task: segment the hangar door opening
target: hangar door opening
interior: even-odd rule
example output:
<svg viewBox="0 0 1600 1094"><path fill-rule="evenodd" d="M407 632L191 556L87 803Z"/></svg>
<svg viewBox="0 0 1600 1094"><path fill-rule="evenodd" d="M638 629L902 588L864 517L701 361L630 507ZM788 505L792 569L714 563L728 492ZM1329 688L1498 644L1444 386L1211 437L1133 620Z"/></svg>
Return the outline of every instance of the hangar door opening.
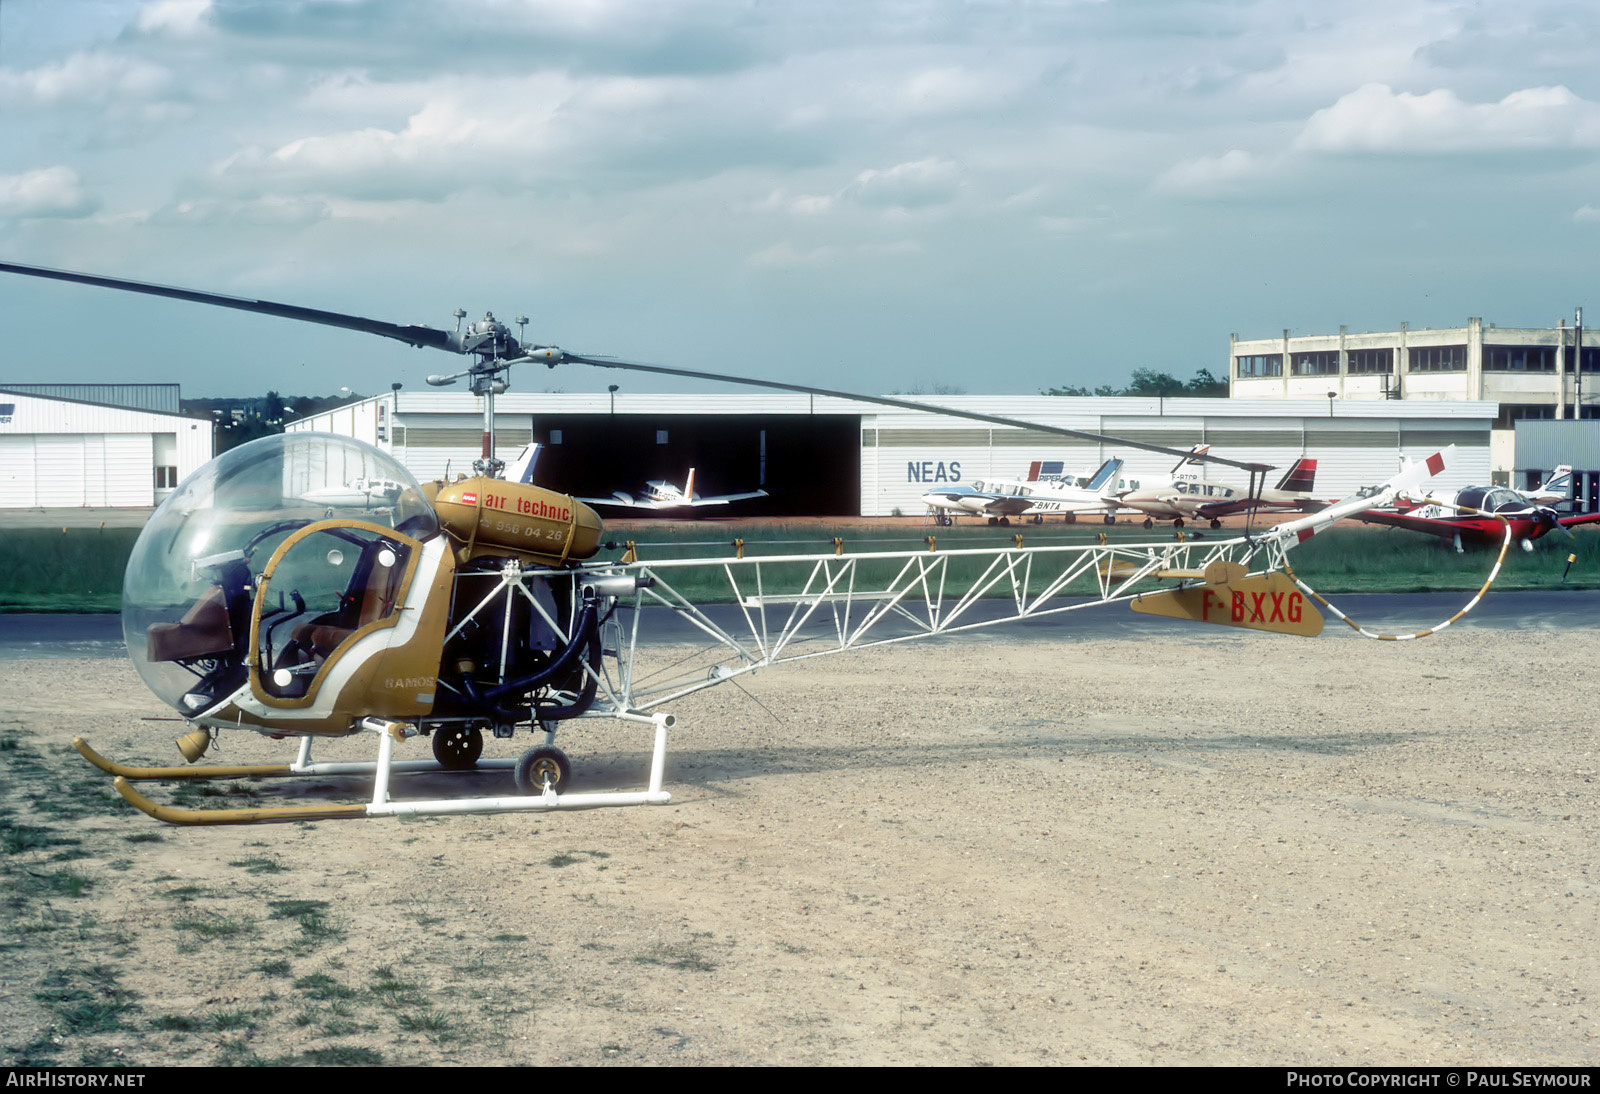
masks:
<svg viewBox="0 0 1600 1094"><path fill-rule="evenodd" d="M738 502L705 515L781 515L854 516L860 513L860 417L852 415L533 415L532 438L547 445L538 465L537 481L575 495L603 498L619 490L638 494L647 480L665 479L682 488L691 468L695 469L695 491L702 495L729 494L765 489L769 497Z"/></svg>

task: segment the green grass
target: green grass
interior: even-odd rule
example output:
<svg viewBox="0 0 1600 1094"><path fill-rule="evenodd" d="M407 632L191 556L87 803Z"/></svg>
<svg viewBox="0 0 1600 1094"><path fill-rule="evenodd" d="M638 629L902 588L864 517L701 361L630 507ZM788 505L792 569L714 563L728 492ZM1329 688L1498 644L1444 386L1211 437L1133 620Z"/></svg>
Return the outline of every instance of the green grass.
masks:
<svg viewBox="0 0 1600 1094"><path fill-rule="evenodd" d="M377 1050L358 1046L332 1046L323 1048L308 1050L303 1054L303 1059L316 1066L334 1066L367 1067L381 1066L384 1059L382 1053Z"/></svg>
<svg viewBox="0 0 1600 1094"><path fill-rule="evenodd" d="M1459 556L1447 540L1398 529L1346 523L1314 537L1290 552L1290 565L1317 590L1332 593L1477 589L1487 575L1497 551L1471 547ZM939 551L1012 546L1020 533L1024 546L1092 546L1103 531L1113 545L1174 542L1175 532L1158 528L1147 531L1136 525L1056 524L1001 529L978 525L920 529L916 536L865 528L860 536L845 535L845 557L880 552L925 552L927 535L934 536ZM810 526L761 526L718 525L713 529L649 529L631 534L642 561L690 558L723 559L733 556L732 539L745 539L745 558L832 551L832 541ZM1571 539L1558 532L1534 542L1532 553L1513 548L1497 582L1498 590L1600 588L1600 530L1580 527ZM692 601L711 602L731 600L726 577L719 565L663 570L661 576ZM808 562L763 567L765 588L796 591L813 569ZM902 562L863 560L857 563L856 589L887 586ZM945 583L946 597L964 590L980 575L983 561L950 560ZM1188 530L1189 541L1223 538L1231 531ZM1090 595L1093 583L1088 577L1067 588L1067 594ZM1577 555L1563 582L1567 554ZM607 558L620 558L620 549L602 552ZM751 573L747 591L755 588Z"/></svg>
<svg viewBox="0 0 1600 1094"><path fill-rule="evenodd" d="M242 868L251 874L275 874L284 872L284 868L274 860L270 858L257 856L239 860L229 861L230 866Z"/></svg>
<svg viewBox="0 0 1600 1094"><path fill-rule="evenodd" d="M227 916L215 913L209 913L184 918L176 921L172 926L176 929L194 935L203 940L230 938L253 934L257 928L253 920L240 916Z"/></svg>
<svg viewBox="0 0 1600 1094"><path fill-rule="evenodd" d="M351 999L359 995L358 991L340 983L324 973L318 972L296 979L293 984L294 988L315 1000L322 1001Z"/></svg>
<svg viewBox="0 0 1600 1094"><path fill-rule="evenodd" d="M0 540L0 611L61 612L108 612L120 609L122 575L138 529L19 529ZM1475 588L1490 563L1480 548L1457 557L1446 541L1402 530L1346 524L1316 537L1292 553L1291 560L1321 592L1453 590ZM1170 541L1172 531L1123 523L1109 528L1093 521L1076 524L1017 525L1006 529L975 524L946 527L875 527L869 524L840 530L847 555L894 551L924 551L931 535L940 550L1011 545L1020 533L1026 546L1094 543L1098 534L1106 531L1114 542ZM643 561L688 558L719 559L733 556L735 538L744 540L746 556L832 553L834 537L813 525L780 523L718 524L687 528L645 528L613 533L599 557L608 561L621 558L623 541L633 540ZM1501 589L1600 588L1600 530L1580 528L1572 540L1557 532L1536 542L1531 556L1519 551L1499 585ZM674 573L669 579L681 592L703 603L732 599L719 567ZM769 589L777 582L804 581L808 564L775 567L766 574ZM894 567L864 563L857 582L888 581ZM958 590L977 573L969 564L952 565L950 591ZM1579 555L1564 583L1561 577L1568 552ZM1090 592L1086 582L1074 593ZM1201 536L1223 535L1201 529Z"/></svg>
<svg viewBox="0 0 1600 1094"><path fill-rule="evenodd" d="M11 530L0 542L0 610L36 612L99 612L120 610L122 577L140 528L36 528Z"/></svg>
<svg viewBox="0 0 1600 1094"><path fill-rule="evenodd" d="M117 970L105 965L54 969L41 980L33 997L52 1011L68 1032L75 1034L106 1032L126 1028L125 1018L140 1007L135 1003L136 993L121 987Z"/></svg>

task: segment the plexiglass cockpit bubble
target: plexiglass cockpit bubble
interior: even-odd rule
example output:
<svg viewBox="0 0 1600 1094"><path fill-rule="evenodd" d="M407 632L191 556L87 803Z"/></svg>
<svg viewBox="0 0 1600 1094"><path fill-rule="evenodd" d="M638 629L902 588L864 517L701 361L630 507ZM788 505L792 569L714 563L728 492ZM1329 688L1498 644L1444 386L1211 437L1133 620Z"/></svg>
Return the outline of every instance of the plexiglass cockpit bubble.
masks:
<svg viewBox="0 0 1600 1094"><path fill-rule="evenodd" d="M145 682L158 696L185 714L195 714L245 682L253 594L260 572L286 537L310 523L327 520L356 520L392 529L422 541L438 533L438 517L411 474L388 454L357 440L322 433L291 433L264 438L224 453L183 482L152 515L133 549L123 581L122 621L130 657Z"/></svg>

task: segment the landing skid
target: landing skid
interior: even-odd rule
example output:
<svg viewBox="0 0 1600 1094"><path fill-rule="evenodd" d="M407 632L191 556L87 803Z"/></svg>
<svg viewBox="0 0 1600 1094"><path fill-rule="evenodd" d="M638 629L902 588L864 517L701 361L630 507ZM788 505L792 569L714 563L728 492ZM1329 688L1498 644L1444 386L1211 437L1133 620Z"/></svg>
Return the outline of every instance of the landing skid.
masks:
<svg viewBox="0 0 1600 1094"><path fill-rule="evenodd" d="M509 770L520 764L529 769L526 777L541 783L544 789L518 796L394 801L388 792L392 775L464 770L431 760L395 760L395 743L418 735L414 726L368 718L359 725L361 730L378 736L378 758L372 762L311 762L311 737L302 737L297 761L288 765L173 767L130 767L105 758L80 737L72 743L91 764L113 776L113 786L126 801L147 815L167 823L186 826L231 825L388 817L551 811L668 803L672 795L662 789L667 731L675 722L673 715L617 713L611 717L654 725L654 738L648 788L644 791L559 793L555 788L558 750L546 743L519 760L502 759L480 760L470 770ZM365 804L319 805L203 810L160 805L134 789L133 780L180 780L252 777L324 777L334 775L373 775L373 798Z"/></svg>

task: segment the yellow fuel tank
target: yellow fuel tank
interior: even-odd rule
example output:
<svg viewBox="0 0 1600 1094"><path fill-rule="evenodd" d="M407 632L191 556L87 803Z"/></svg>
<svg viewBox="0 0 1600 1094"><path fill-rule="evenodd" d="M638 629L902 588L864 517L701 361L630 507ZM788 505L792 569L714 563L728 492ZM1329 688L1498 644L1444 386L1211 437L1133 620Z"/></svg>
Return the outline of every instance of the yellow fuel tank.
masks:
<svg viewBox="0 0 1600 1094"><path fill-rule="evenodd" d="M598 549L604 525L595 511L571 497L539 487L476 476L448 484L428 484L443 528L465 547L467 556L507 549L549 565L559 565L569 560L590 558Z"/></svg>

